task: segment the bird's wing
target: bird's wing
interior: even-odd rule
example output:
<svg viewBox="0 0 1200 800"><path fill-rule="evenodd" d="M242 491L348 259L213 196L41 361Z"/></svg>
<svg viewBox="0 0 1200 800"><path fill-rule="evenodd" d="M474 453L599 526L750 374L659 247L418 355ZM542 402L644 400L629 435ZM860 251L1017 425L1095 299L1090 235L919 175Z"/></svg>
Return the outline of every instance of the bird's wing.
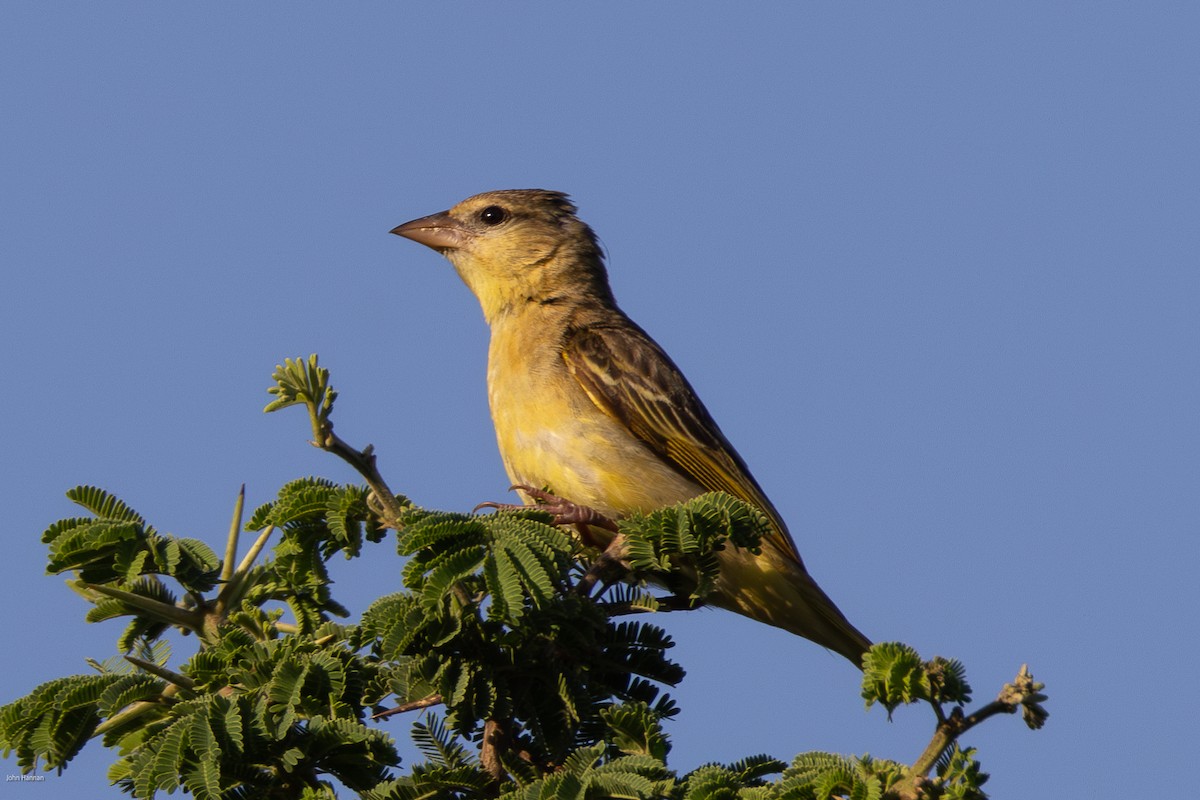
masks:
<svg viewBox="0 0 1200 800"><path fill-rule="evenodd" d="M614 323L601 323L569 328L563 340L563 356L569 370L595 404L620 422L669 464L709 491L724 491L762 509L773 522L772 541L778 551L802 560L781 518L678 368L652 339L626 318Z"/></svg>

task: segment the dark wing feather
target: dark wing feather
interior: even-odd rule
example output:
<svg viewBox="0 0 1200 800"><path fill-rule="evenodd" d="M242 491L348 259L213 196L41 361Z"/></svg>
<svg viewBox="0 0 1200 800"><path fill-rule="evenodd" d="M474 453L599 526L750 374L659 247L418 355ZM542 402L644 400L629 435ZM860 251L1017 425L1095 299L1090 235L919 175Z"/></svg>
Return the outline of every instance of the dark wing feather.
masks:
<svg viewBox="0 0 1200 800"><path fill-rule="evenodd" d="M675 364L649 336L625 317L613 321L597 322L568 328L563 341L563 355L569 370L597 406L621 422L636 436L671 465L709 491L723 491L761 508L772 519L774 547L801 562L797 549L779 515Z"/></svg>

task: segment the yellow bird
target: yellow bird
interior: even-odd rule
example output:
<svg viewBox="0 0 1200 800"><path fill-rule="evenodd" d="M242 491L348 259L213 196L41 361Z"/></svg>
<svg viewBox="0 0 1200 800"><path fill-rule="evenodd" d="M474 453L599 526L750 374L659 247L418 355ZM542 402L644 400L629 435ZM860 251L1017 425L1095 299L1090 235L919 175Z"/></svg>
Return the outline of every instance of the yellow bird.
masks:
<svg viewBox="0 0 1200 800"><path fill-rule="evenodd" d="M448 210L402 224L391 231L443 253L479 300L491 332L488 368L489 400L501 455L511 481L521 487L525 503L553 498L528 488L546 486L556 496L613 519L677 503L709 491L723 491L761 508L772 521L772 533L762 541L761 555L731 546L720 552L720 576L711 603L800 635L837 652L861 668L861 658L871 642L849 622L808 573L784 522L677 367L657 344L618 308L609 285L602 251L592 230L576 216L576 208L564 193L541 190L509 190L476 194Z"/></svg>

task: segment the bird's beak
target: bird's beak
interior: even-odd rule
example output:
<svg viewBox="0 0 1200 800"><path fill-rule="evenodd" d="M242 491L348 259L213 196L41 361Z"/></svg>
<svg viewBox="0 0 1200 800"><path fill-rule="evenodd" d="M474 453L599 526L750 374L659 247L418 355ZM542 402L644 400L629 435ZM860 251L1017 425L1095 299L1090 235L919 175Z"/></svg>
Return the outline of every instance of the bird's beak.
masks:
<svg viewBox="0 0 1200 800"><path fill-rule="evenodd" d="M449 250L457 249L465 245L470 233L445 211L407 222L394 228L390 232L417 242L443 253Z"/></svg>

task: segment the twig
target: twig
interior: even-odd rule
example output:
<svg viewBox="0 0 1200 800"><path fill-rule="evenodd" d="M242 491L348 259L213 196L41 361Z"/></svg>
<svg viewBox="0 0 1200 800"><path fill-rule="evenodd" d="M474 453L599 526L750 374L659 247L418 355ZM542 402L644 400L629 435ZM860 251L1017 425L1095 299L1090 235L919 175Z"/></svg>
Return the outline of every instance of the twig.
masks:
<svg viewBox="0 0 1200 800"><path fill-rule="evenodd" d="M365 479L385 513L381 517L385 524L397 530L402 526L401 519L403 510L377 468L373 445L368 444L362 451L356 450L334 433L332 422L326 420L322 426L314 432L319 436L312 444L341 458L349 464Z"/></svg>
<svg viewBox="0 0 1200 800"><path fill-rule="evenodd" d="M632 601L626 602L603 602L599 604L609 616L618 616L645 613L666 613L674 611L687 611L697 609L705 604L701 601L695 601L690 598L678 595L670 595L662 597L654 597L656 607L637 606Z"/></svg>
<svg viewBox="0 0 1200 800"><path fill-rule="evenodd" d="M967 715L957 706L946 718L939 714L940 720L931 741L909 770L909 776L891 789L895 796L901 800L915 800L922 795L922 786L939 758L964 733L989 718L998 714L1013 714L1021 709L1027 725L1034 728L1041 727L1046 717L1046 713L1039 703L1046 698L1040 693L1044 685L1034 682L1027 665L1023 665L1014 682L1005 685L996 700Z"/></svg>
<svg viewBox="0 0 1200 800"><path fill-rule="evenodd" d="M625 544L626 538L624 534L618 533L611 540L577 584L575 589L581 596L589 597L596 583L607 574L613 574L619 571L628 572L629 567L625 560Z"/></svg>
<svg viewBox="0 0 1200 800"><path fill-rule="evenodd" d="M105 585L83 583L83 588L105 596L120 600L145 615L167 624L180 626L199 633L203 627L203 611L184 609L147 597Z"/></svg>
<svg viewBox="0 0 1200 800"><path fill-rule="evenodd" d="M135 656L125 655L124 658L132 664L183 689L190 689L194 688L195 683L191 678L175 672L157 664Z"/></svg>
<svg viewBox="0 0 1200 800"><path fill-rule="evenodd" d="M439 694L435 694L424 698L399 705L395 707L372 715L372 719L377 720L385 719L392 716L410 711L434 706L443 703L443 697Z"/></svg>
<svg viewBox="0 0 1200 800"><path fill-rule="evenodd" d="M172 700L181 688L176 684L170 682L164 689L157 700L145 700L132 703L99 724L92 733L92 738L103 735L110 731L142 716L151 711L160 709L165 701Z"/></svg>
<svg viewBox="0 0 1200 800"><path fill-rule="evenodd" d="M301 403L307 408L313 435L312 444L338 456L351 465L367 482L379 503L383 506L383 514L378 514L388 527L399 529L403 510L376 467L373 446L368 444L361 452L352 447L334 433L330 416L338 393L329 385L329 370L318 366L318 357L314 354L305 359L286 359L283 365L278 365L273 375L277 385L267 391L277 397L263 411L270 412Z"/></svg>

